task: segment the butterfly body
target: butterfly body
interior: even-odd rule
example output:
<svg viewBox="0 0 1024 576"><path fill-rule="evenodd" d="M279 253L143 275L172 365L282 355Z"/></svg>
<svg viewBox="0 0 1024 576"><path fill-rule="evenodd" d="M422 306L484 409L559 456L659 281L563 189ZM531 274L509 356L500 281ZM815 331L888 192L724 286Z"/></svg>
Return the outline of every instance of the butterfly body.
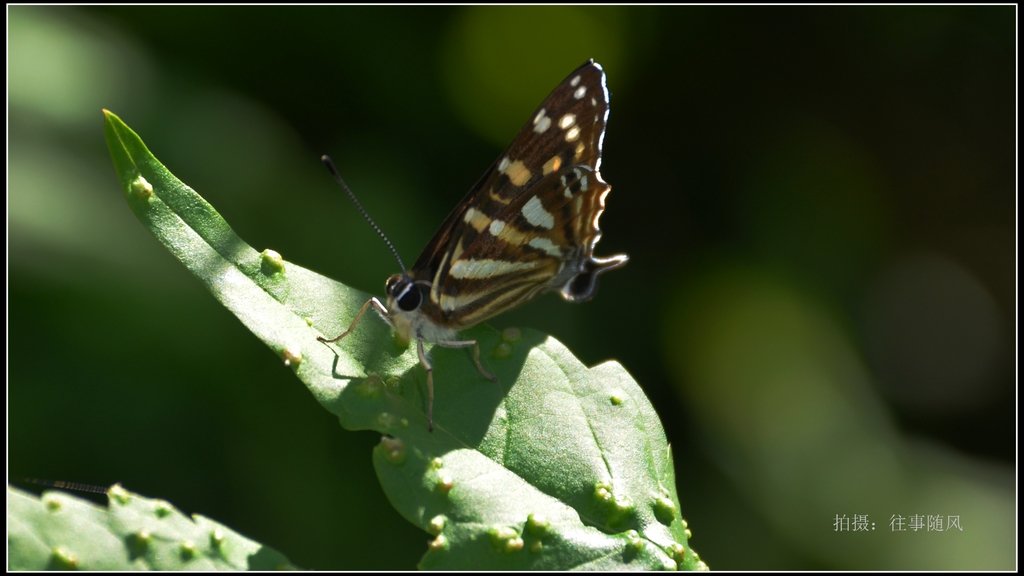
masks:
<svg viewBox="0 0 1024 576"><path fill-rule="evenodd" d="M603 69L591 60L572 73L549 95L505 151L449 215L412 268L389 278L386 283L387 308L374 298L365 304L346 332L331 341L337 341L349 333L371 305L391 321L402 340L416 341L420 360L428 374L428 421L432 430L432 368L423 347L424 341L447 347L473 347L475 364L482 375L495 380L479 363L479 345L473 340L459 340L457 333L552 290L571 302L588 301L595 293L598 274L624 265L629 258L623 254L604 258L594 257L593 250L602 235L598 224L610 186L602 180L599 170L608 106L608 93Z"/></svg>

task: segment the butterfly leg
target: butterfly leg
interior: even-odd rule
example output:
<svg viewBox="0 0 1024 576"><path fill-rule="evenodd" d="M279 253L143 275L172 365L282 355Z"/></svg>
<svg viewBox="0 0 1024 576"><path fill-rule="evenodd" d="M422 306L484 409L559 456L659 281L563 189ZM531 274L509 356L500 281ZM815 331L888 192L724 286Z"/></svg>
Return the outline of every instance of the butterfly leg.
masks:
<svg viewBox="0 0 1024 576"><path fill-rule="evenodd" d="M428 403L427 413L428 421L428 431L432 433L433 429L432 411L433 405L433 390L432 377L433 369L431 364L425 353L422 339L417 338L417 350L420 361L427 373Z"/></svg>
<svg viewBox="0 0 1024 576"><path fill-rule="evenodd" d="M467 340L465 341L441 341L437 342L437 345L448 348L465 348L471 346L474 348L474 361L477 368L481 375L494 382L499 381L496 377L487 372L482 366L480 359L480 349L477 340Z"/></svg>
<svg viewBox="0 0 1024 576"><path fill-rule="evenodd" d="M387 310L377 298L373 297L364 304L353 320L348 329L333 339L327 339L319 335L318 340L325 343L333 343L341 340L351 332L362 318L371 305L386 319L390 322L390 318Z"/></svg>
<svg viewBox="0 0 1024 576"><path fill-rule="evenodd" d="M431 433L433 429L432 411L433 405L433 384L432 380L433 368L425 352L422 339L417 338L417 350L421 364L427 372L428 404L427 414L428 420L428 429ZM464 348L472 346L474 349L474 362L479 372L485 377L492 381L497 382L497 378L486 371L480 362L480 352L477 340L468 340L466 341L440 341L436 342L437 345L448 348Z"/></svg>

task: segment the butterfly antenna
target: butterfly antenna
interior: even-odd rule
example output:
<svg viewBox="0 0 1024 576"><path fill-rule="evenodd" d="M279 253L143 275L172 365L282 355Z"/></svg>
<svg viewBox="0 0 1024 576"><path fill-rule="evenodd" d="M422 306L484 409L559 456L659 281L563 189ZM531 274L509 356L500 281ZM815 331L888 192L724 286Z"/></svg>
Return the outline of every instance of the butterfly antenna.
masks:
<svg viewBox="0 0 1024 576"><path fill-rule="evenodd" d="M373 220L359 202L354 194L341 177L329 156L323 155L321 159L334 178L345 191L363 216L384 241L393 253L403 272L407 270L396 249L381 229Z"/></svg>

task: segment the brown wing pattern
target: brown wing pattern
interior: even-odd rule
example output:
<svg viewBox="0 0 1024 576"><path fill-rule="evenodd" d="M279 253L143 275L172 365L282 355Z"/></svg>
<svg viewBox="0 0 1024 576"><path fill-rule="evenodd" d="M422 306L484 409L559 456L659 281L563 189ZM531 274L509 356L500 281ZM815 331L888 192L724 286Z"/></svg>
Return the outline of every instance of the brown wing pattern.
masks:
<svg viewBox="0 0 1024 576"><path fill-rule="evenodd" d="M593 248L601 236L598 221L609 187L600 177L601 150L609 107L604 71L591 60L572 73L548 96L505 151L446 220L409 273L414 280L430 287L423 311L436 321L462 330L549 290L561 290L566 300L588 299L593 290L591 277L585 295L575 294L569 287L580 274L595 276L601 267L594 269Z"/></svg>

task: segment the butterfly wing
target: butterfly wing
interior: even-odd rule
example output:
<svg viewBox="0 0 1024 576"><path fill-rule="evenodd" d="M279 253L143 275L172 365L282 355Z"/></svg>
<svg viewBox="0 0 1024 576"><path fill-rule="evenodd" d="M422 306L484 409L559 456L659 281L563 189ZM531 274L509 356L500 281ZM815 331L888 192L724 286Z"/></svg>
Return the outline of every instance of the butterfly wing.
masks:
<svg viewBox="0 0 1024 576"><path fill-rule="evenodd" d="M598 222L610 186L602 180L599 172L603 139L609 108L604 71L591 60L569 75L545 100L509 146L449 216L409 273L415 281L430 285L429 299L422 310L435 321L462 330L551 289L560 291L564 299L574 301L589 299L594 293L597 273L625 264L625 254L607 259L593 258L593 249L601 235Z"/></svg>

